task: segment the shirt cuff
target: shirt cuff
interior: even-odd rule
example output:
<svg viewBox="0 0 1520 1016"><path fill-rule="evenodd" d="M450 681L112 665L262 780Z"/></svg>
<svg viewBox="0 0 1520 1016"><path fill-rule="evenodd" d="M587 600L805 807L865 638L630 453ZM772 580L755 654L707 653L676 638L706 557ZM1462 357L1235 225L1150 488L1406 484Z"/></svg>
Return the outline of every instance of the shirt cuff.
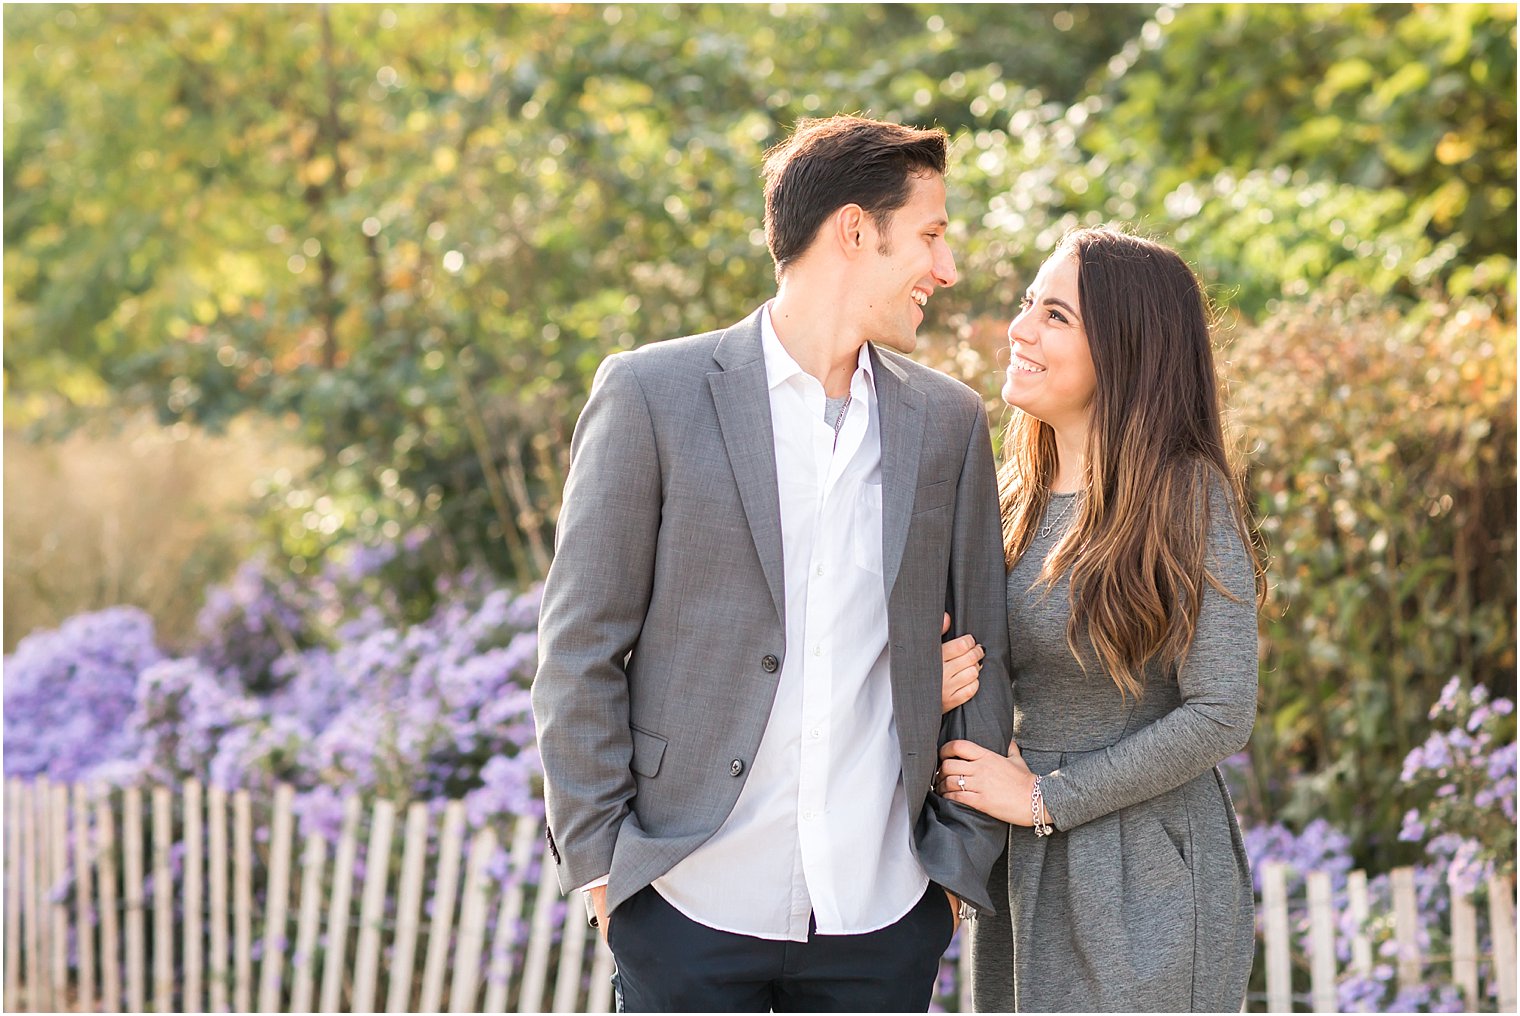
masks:
<svg viewBox="0 0 1520 1016"><path fill-rule="evenodd" d="M606 886L609 882L610 875L605 875L582 886L576 891L581 893L586 912L588 926L598 929L599 925L594 905L589 891L594 888Z"/></svg>

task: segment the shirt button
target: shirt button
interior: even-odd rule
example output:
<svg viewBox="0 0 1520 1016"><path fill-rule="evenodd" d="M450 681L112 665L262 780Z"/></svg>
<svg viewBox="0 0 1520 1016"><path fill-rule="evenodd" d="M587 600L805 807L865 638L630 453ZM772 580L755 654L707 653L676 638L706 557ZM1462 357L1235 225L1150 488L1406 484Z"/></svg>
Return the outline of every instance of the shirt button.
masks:
<svg viewBox="0 0 1520 1016"><path fill-rule="evenodd" d="M730 765L730 775L734 777L740 776L744 769L744 764L742 760L738 759L733 759Z"/></svg>
<svg viewBox="0 0 1520 1016"><path fill-rule="evenodd" d="M804 820L810 821L814 819L815 814L812 810L804 811L803 816Z"/></svg>
<svg viewBox="0 0 1520 1016"><path fill-rule="evenodd" d="M820 729L815 727L810 732L811 736L816 739L820 737L821 735Z"/></svg>
<svg viewBox="0 0 1520 1016"><path fill-rule="evenodd" d="M816 568L815 574L821 577L824 573L824 566L820 563Z"/></svg>
<svg viewBox="0 0 1520 1016"><path fill-rule="evenodd" d="M763 657L761 663L762 669L768 673L772 673L776 672L779 666L779 662L776 656L768 654Z"/></svg>
<svg viewBox="0 0 1520 1016"><path fill-rule="evenodd" d="M815 645L814 653L815 657L821 656L823 651L821 644L816 646Z"/></svg>

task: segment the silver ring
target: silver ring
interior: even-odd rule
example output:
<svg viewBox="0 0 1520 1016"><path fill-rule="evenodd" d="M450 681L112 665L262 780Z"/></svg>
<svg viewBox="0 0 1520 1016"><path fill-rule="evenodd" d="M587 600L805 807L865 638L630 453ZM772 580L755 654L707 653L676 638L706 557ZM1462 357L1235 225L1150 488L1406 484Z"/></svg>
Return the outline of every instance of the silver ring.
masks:
<svg viewBox="0 0 1520 1016"><path fill-rule="evenodd" d="M966 778L962 775L957 777L958 790L964 791L966 786Z"/></svg>

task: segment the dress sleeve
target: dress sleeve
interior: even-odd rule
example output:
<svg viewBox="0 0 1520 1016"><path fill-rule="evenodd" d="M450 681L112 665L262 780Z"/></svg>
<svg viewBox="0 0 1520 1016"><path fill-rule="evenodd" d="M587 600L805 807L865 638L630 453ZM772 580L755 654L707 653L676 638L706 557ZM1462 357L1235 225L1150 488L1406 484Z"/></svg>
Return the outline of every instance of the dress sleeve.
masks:
<svg viewBox="0 0 1520 1016"><path fill-rule="evenodd" d="M1192 646L1177 674L1181 704L1169 714L1103 750L1084 755L1044 777L1041 785L1046 807L1056 827L1065 831L1117 810L1163 794L1199 776L1246 745L1254 723L1257 697L1258 639L1254 573L1250 557L1228 509L1229 497L1220 483L1212 484L1207 568L1231 594L1227 596L1206 581Z"/></svg>

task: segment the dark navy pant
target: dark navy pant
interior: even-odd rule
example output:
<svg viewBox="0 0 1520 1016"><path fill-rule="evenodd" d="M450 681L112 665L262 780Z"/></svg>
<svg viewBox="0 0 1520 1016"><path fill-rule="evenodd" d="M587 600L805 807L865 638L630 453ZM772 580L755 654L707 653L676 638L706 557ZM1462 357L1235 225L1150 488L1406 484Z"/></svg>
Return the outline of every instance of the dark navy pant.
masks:
<svg viewBox="0 0 1520 1016"><path fill-rule="evenodd" d="M609 943L618 967L615 982L619 1012L926 1012L932 999L940 960L951 939L955 925L945 891L932 882L916 906L895 924L874 932L857 935L819 935L811 921L807 942L772 941L715 930L688 919L648 886L619 906L608 921Z"/></svg>

